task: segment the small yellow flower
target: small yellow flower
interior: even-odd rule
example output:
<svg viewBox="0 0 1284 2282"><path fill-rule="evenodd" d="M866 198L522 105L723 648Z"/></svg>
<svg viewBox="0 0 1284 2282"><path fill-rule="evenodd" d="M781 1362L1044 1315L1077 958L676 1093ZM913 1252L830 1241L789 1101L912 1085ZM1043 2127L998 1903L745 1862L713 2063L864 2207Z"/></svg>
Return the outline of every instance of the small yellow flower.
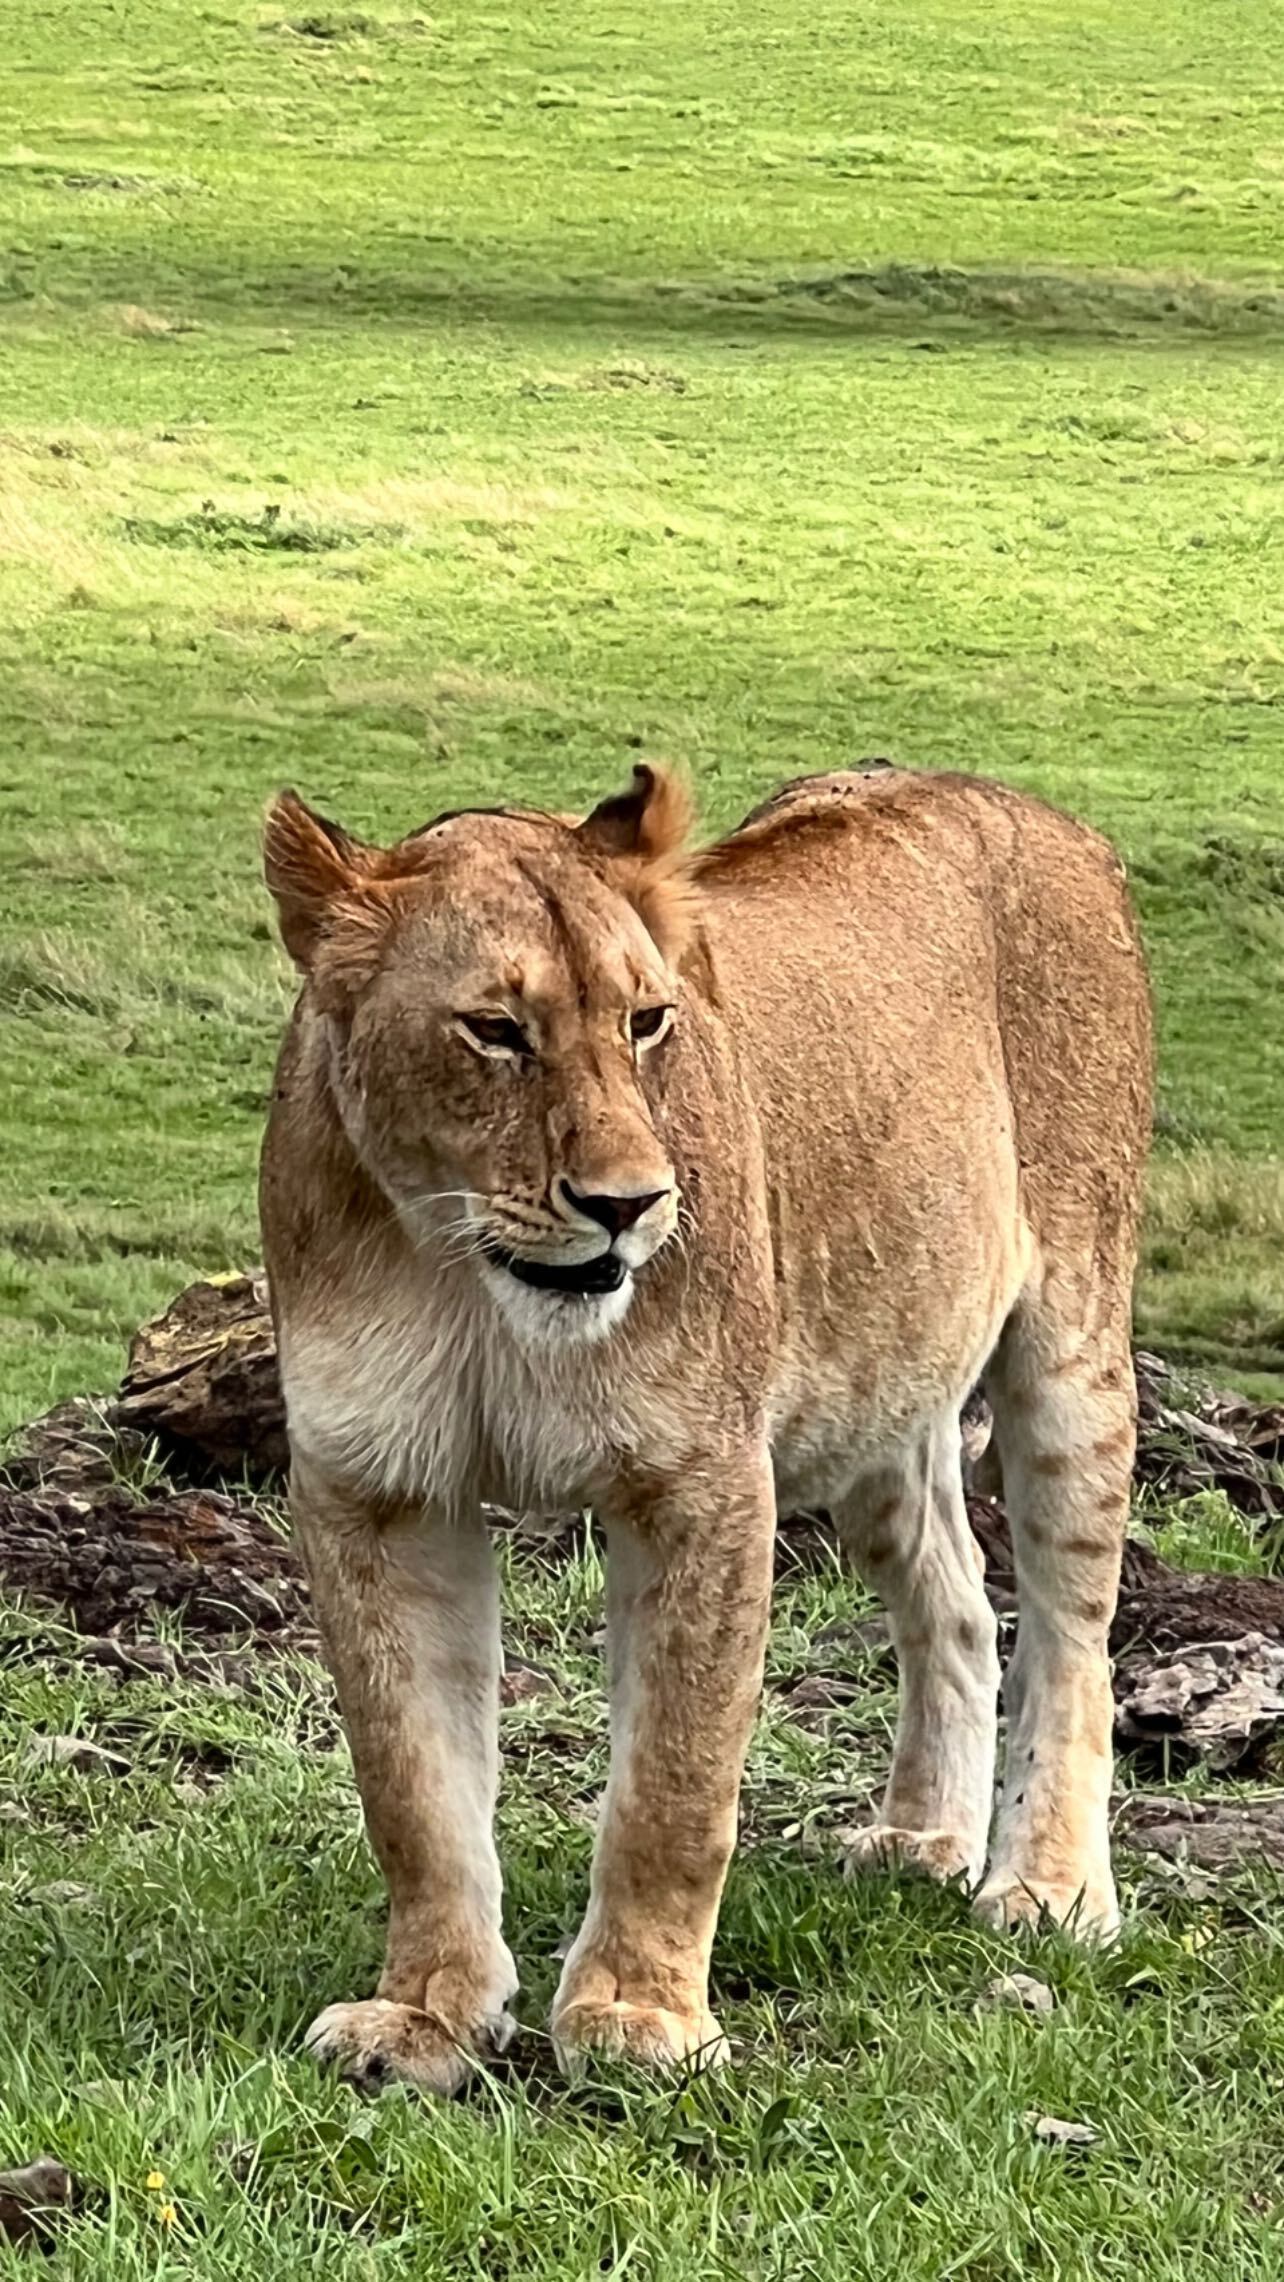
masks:
<svg viewBox="0 0 1284 2282"><path fill-rule="evenodd" d="M172 2227L176 2224L178 2215L174 2204L168 2201L159 2205L157 2215L162 2224L167 2227Z"/></svg>
<svg viewBox="0 0 1284 2282"><path fill-rule="evenodd" d="M147 2176L145 2184L147 2189L152 2192L160 2192L166 2186L166 2177L164 2173L158 2170L153 2170Z"/></svg>

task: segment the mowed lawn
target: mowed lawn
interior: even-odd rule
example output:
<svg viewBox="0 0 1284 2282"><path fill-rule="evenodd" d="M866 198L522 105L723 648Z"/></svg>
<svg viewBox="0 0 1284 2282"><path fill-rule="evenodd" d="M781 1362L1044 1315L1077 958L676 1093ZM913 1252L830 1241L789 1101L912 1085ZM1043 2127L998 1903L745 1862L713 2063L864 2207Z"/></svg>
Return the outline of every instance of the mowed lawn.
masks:
<svg viewBox="0 0 1284 2282"><path fill-rule="evenodd" d="M782 776L873 755L988 770L1059 800L1115 835L1129 861L1153 959L1161 1032L1161 1133L1138 1329L1245 1385L1284 1374L1281 970L1284 965L1284 25L1273 6L976 5L553 0L294 14L224 0L43 0L10 29L0 81L0 1333L0 1416L115 1383L129 1329L188 1277L255 1257L254 1157L289 981L257 879L258 815L282 781L370 835L473 799L586 800L651 751L686 762L714 827ZM1049 2019L993 2009L983 1992L1021 1957L947 1892L837 1881L834 1834L886 1767L892 1692L854 1584L828 1573L787 1583L714 1980L738 2064L723 2082L661 2092L627 2077L562 2088L539 2028L582 1893L604 1745L596 1556L512 1560L513 1641L557 1686L504 1714L510 1918L530 2027L516 2062L455 2110L357 2102L298 2058L302 2025L374 1975L380 1906L325 1680L310 1664L265 1664L259 1688L233 1697L88 1673L52 1623L9 1609L0 1628L0 2167L52 2146L88 2190L46 2270L76 2277L404 2276L903 2282L1258 2282L1284 2270L1284 1948L1278 1879L1242 1877L1212 1889L1128 1861L1126 1939L1105 1958L1043 1942L1025 1960L1058 1995ZM95 1734L132 1762L119 1781L30 1765L31 1730ZM858 1698L797 1717L786 1683L837 1664ZM1042 2145L1033 2116L1089 2122L1092 2147ZM1192 1559L1212 1522L1180 1519Z"/></svg>

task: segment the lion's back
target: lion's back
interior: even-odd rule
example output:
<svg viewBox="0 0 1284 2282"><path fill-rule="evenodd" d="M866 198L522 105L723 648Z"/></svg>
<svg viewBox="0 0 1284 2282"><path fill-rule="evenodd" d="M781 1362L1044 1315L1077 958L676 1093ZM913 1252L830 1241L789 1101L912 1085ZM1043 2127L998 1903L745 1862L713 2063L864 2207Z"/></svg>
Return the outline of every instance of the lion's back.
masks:
<svg viewBox="0 0 1284 2282"><path fill-rule="evenodd" d="M978 1361L1034 1254L1095 1245L1113 1231L1130 1251L1150 1117L1150 1004L1121 864L1101 837L1039 801L978 778L881 768L804 780L784 789L700 861L718 986L763 1134L787 1346L803 1404L825 1351L848 1381L876 1386L887 1357L896 1356L912 1406L914 1358L921 1357L923 1400L960 1358Z"/></svg>
<svg viewBox="0 0 1284 2282"><path fill-rule="evenodd" d="M906 1054L925 1051L928 1087L966 1080L986 1046L999 1051L1020 1129L1022 1157L1034 1165L1053 1153L1066 1113L1096 1136L1099 1150L1143 1148L1151 1109L1152 1015L1144 963L1121 860L1102 835L1041 800L990 780L951 772L903 771L872 762L785 785L703 858L699 872L715 911L715 928L760 1036L834 1029L837 1016L861 1027L865 1051L891 1050L904 1074ZM839 1066L851 1060L853 1041L835 1038Z"/></svg>

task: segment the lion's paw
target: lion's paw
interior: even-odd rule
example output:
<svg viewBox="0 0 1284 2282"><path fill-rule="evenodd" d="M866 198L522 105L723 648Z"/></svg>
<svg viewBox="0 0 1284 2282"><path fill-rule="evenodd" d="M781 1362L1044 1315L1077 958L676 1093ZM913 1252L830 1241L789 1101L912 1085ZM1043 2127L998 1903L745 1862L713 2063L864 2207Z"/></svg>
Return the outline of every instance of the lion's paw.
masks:
<svg viewBox="0 0 1284 2282"><path fill-rule="evenodd" d="M363 2001L332 2004L321 2013L306 2033L305 2046L317 2061L336 2065L343 2077L365 2091L375 2091L391 2081L401 2081L427 2092L448 2097L460 2090L477 2059L503 2052L517 2026L508 2012L500 2012L455 2030L438 2014L378 1997Z"/></svg>
<svg viewBox="0 0 1284 2282"><path fill-rule="evenodd" d="M913 1830L879 1823L842 1833L845 1874L856 1878L893 1868L913 1872L944 1882L957 1877L972 1878L973 1859L966 1837L947 1829Z"/></svg>
<svg viewBox="0 0 1284 2282"><path fill-rule="evenodd" d="M689 2068L700 2071L724 2064L730 2056L727 2042L716 2020L708 2010L690 2014L623 2001L583 2001L569 2003L553 2015L552 2034L560 2065L568 2073L575 2073L590 2054L631 2061L653 2069Z"/></svg>
<svg viewBox="0 0 1284 2282"><path fill-rule="evenodd" d="M1108 1871L1079 1885L1023 1879L1012 1871L993 1869L975 1897L973 1906L979 1916L1003 1929L1038 1932L1055 1926L1083 1943L1101 1943L1115 1940L1120 1928L1120 1914L1113 1880Z"/></svg>

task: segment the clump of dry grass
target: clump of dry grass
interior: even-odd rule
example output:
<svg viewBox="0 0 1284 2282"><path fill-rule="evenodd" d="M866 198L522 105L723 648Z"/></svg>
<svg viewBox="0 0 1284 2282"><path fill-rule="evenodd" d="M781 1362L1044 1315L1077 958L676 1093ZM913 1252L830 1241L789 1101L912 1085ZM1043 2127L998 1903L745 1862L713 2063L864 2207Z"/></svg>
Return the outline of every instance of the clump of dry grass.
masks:
<svg viewBox="0 0 1284 2282"><path fill-rule="evenodd" d="M1284 1160L1238 1158L1224 1150L1204 1149L1177 1156L1157 1156L1152 1163L1136 1307L1138 1338L1238 1379L1284 1371Z"/></svg>
<svg viewBox="0 0 1284 2282"><path fill-rule="evenodd" d="M1147 1241L1157 1244L1185 1244L1197 1249L1240 1237L1277 1242L1284 1262L1284 1160L1247 1161L1224 1150L1203 1149L1176 1156L1157 1155L1151 1163L1148 1188Z"/></svg>

